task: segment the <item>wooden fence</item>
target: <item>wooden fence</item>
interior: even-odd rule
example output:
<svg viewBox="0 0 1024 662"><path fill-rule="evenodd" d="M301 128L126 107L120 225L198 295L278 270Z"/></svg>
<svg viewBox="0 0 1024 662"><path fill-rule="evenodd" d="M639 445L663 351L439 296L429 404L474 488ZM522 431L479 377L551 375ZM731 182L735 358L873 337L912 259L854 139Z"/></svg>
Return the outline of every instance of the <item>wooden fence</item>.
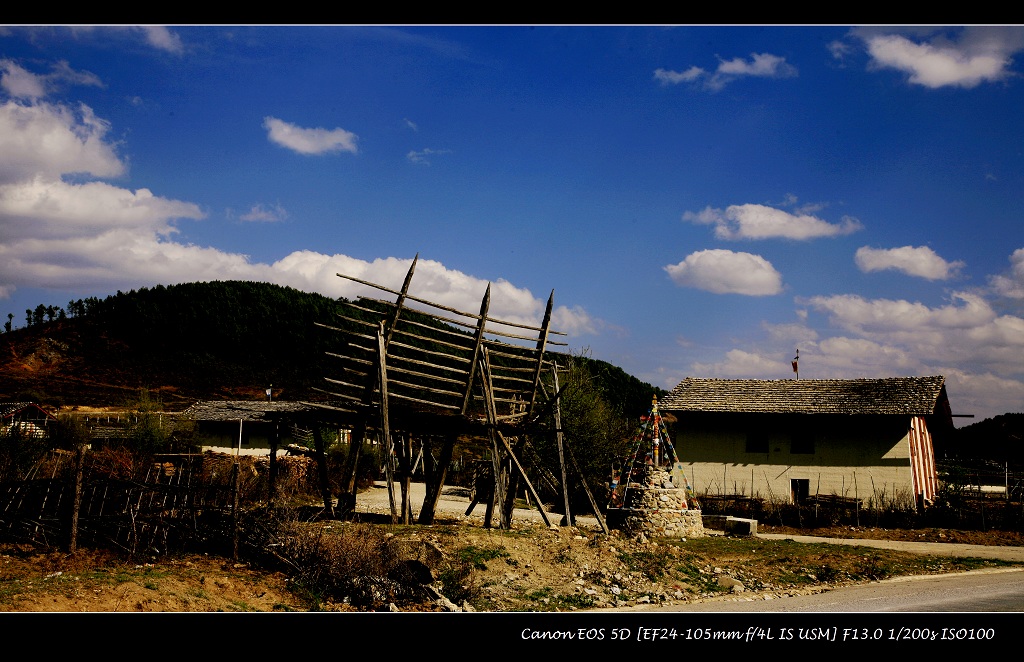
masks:
<svg viewBox="0 0 1024 662"><path fill-rule="evenodd" d="M120 464L109 457L83 449L78 452L55 450L39 461L24 478L0 484L0 531L10 537L74 550L79 545L119 548L127 552L154 555L175 551L208 549L237 554L239 494L245 483L239 479L242 471L254 476L256 468L241 464L238 459L216 454L163 455L141 469Z"/></svg>

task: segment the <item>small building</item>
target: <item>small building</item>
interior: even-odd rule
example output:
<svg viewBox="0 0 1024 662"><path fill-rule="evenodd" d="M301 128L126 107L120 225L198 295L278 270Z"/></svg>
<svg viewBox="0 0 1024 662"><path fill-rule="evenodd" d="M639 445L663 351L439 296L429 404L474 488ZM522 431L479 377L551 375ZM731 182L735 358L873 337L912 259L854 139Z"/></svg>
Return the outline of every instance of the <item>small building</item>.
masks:
<svg viewBox="0 0 1024 662"><path fill-rule="evenodd" d="M203 401L193 404L178 416L179 424L186 423L194 426L192 433L194 443L203 452L210 451L243 455L270 455L273 440L277 439L277 447L282 453L292 444L305 445L308 441L296 428L295 421L315 408L302 403L285 401L276 402L258 401Z"/></svg>
<svg viewBox="0 0 1024 662"><path fill-rule="evenodd" d="M678 471L682 471L698 495L742 495L798 503L810 497L836 496L879 505L908 502L921 506L932 502L938 485L933 446L933 436L952 433L952 416L942 376L869 379L821 380L685 379L660 401L660 411L675 418L673 429Z"/></svg>
<svg viewBox="0 0 1024 662"><path fill-rule="evenodd" d="M45 410L38 404L27 402L9 402L0 404L0 437L17 431L24 435L36 438L44 438L48 436L48 428L50 423L56 420L55 416Z"/></svg>

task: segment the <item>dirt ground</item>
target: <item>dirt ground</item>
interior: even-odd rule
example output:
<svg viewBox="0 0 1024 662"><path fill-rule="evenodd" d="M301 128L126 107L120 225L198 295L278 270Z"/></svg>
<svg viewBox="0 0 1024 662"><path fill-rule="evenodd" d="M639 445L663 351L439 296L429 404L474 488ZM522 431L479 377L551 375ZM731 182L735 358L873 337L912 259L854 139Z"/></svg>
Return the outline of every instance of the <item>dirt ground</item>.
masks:
<svg viewBox="0 0 1024 662"><path fill-rule="evenodd" d="M447 602L381 607L404 611L566 611L584 609L634 609L648 604L677 605L743 594L756 599L781 598L894 575L960 571L991 566L883 550L866 553L864 548L805 545L756 539L737 540L715 535L689 541L659 541L628 537L616 530L605 536L594 518L578 517L576 527L546 526L536 511L516 510L511 530L483 527L482 506L466 517L469 498L458 492L446 494L434 525L381 525L388 533L437 550L446 561L434 569L438 585L443 584L442 568L469 567L468 574L446 589ZM27 544L0 543L0 611L41 612L213 612L358 611L343 601L314 601L293 590L287 575L208 555L129 559L107 551L82 550L72 555ZM758 532L791 533L840 538L864 538L1024 546L1024 534L943 530L888 530L849 526L822 530L795 530L761 525ZM364 527L371 518L385 522L378 492L376 505L363 498L363 522L331 522L330 527Z"/></svg>

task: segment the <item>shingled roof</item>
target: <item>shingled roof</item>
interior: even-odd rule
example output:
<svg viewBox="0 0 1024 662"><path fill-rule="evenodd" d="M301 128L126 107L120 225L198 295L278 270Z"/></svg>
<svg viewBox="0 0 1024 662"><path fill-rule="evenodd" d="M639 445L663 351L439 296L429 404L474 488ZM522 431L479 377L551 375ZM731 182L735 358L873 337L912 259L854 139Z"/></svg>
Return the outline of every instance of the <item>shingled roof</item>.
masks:
<svg viewBox="0 0 1024 662"><path fill-rule="evenodd" d="M279 413L299 413L311 411L312 407L304 403L288 401L271 402L261 401L202 401L194 404L182 412L182 417L205 421L252 421L269 420L268 414Z"/></svg>
<svg viewBox="0 0 1024 662"><path fill-rule="evenodd" d="M888 414L927 415L939 412L939 401L945 397L943 376L838 380L789 379L785 380L717 379L686 378L658 403L662 412L714 412L832 414Z"/></svg>

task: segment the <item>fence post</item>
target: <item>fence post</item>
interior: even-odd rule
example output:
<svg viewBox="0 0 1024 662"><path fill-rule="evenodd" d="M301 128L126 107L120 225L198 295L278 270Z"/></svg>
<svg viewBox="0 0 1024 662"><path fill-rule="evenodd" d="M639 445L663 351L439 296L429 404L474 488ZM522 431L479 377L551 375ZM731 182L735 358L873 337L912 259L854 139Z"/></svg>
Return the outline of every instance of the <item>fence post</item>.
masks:
<svg viewBox="0 0 1024 662"><path fill-rule="evenodd" d="M68 548L69 554L74 554L77 549L77 542L78 524L81 502L82 486L86 445L81 443L77 449L75 471L74 476L73 495Z"/></svg>
<svg viewBox="0 0 1024 662"><path fill-rule="evenodd" d="M239 516L238 512L239 506L239 488L238 490L240 468L237 459L233 465L231 479L232 503L232 535L233 545L232 558L237 561L239 553Z"/></svg>

